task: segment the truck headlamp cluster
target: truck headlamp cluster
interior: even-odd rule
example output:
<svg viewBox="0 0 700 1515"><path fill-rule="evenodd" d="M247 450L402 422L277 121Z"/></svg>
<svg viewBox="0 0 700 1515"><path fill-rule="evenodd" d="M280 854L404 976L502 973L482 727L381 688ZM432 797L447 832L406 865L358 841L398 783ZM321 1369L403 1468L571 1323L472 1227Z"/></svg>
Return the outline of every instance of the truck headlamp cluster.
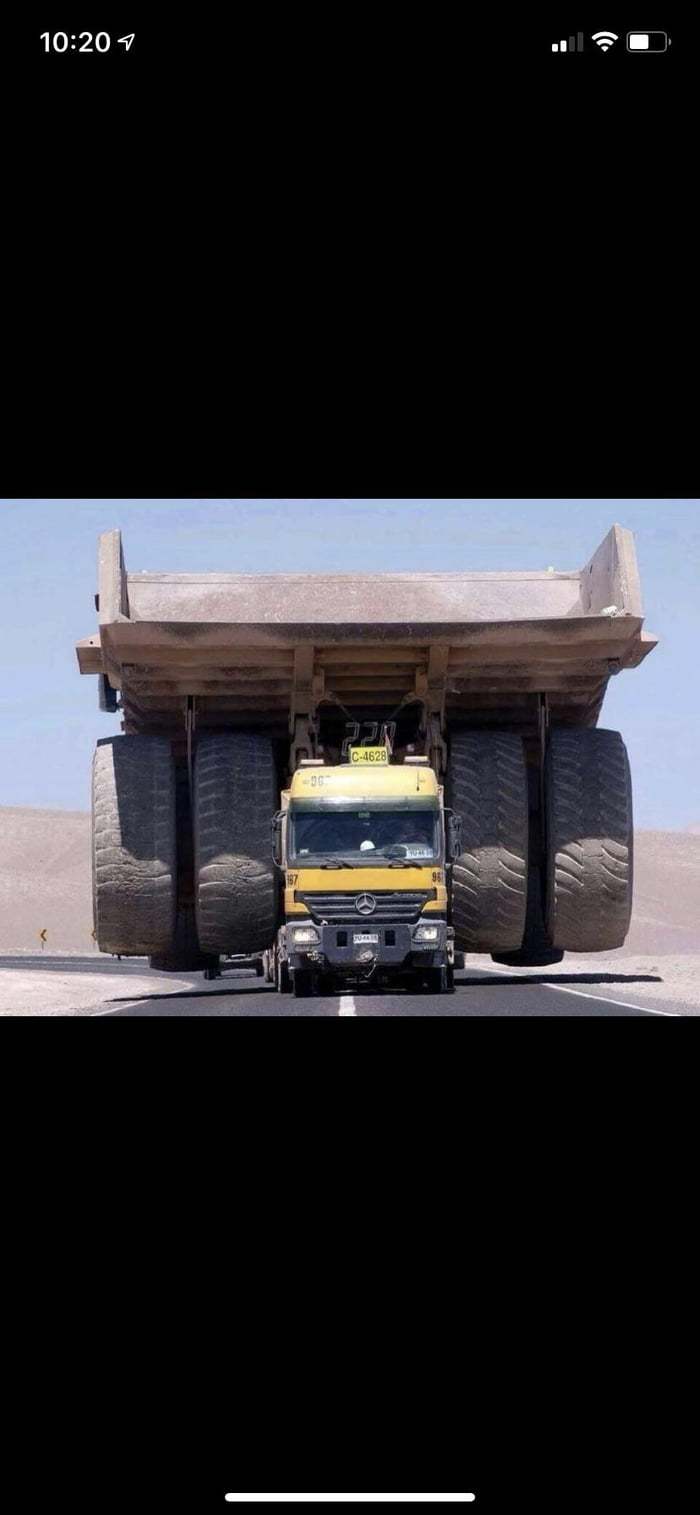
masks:
<svg viewBox="0 0 700 1515"><path fill-rule="evenodd" d="M320 939L317 930L313 927L295 927L293 930L293 936L295 944L317 944Z"/></svg>
<svg viewBox="0 0 700 1515"><path fill-rule="evenodd" d="M439 937L439 928L434 925L419 925L416 929L413 934L415 940L424 941L436 941Z"/></svg>

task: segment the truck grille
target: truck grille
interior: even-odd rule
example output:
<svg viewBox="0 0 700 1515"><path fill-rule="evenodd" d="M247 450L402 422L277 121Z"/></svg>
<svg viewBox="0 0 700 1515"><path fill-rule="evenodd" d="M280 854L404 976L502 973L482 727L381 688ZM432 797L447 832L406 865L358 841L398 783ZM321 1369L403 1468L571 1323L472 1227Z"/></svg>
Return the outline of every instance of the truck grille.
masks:
<svg viewBox="0 0 700 1515"><path fill-rule="evenodd" d="M369 930L372 923L412 923L418 919L425 904L438 896L435 890L419 891L393 891L354 890L329 893L295 891L295 900L306 904L314 921L318 923L357 925L365 921ZM376 908L369 916L356 912L355 903L360 894L371 893L376 900Z"/></svg>

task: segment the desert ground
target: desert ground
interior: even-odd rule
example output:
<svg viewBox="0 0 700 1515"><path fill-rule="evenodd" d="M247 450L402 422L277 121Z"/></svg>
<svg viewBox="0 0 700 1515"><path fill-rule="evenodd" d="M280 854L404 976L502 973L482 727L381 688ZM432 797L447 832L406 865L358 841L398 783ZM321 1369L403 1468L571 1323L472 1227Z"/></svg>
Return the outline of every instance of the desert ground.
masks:
<svg viewBox="0 0 700 1515"><path fill-rule="evenodd" d="M0 807L0 954L48 952L52 955L85 955L97 951L92 935L91 869L90 865L91 821L88 812ZM653 994L686 1004L689 1013L700 1013L700 828L693 827L684 832L638 831L635 838L634 908L631 928L625 946L607 955L567 954L561 964L546 970L547 975L637 973L654 977ZM95 1001L95 982L84 983L85 976L73 973L54 983L54 1013L68 1013ZM2 968L0 959L0 1014L21 1013L19 1001L33 974ZM633 997L640 1003L651 986L635 982ZM467 959L475 967L496 967L488 957ZM101 979L100 992L108 993L111 980ZM509 970L524 976L544 970ZM46 932L43 950L40 932Z"/></svg>

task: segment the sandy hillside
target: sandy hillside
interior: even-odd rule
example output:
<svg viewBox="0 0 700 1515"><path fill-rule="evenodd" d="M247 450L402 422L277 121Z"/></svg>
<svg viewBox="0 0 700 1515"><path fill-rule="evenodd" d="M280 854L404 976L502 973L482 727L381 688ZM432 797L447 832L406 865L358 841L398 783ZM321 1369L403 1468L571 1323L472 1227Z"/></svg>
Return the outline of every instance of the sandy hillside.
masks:
<svg viewBox="0 0 700 1515"><path fill-rule="evenodd" d="M93 951L90 852L90 815L84 812L0 807L0 950L40 950L39 931L47 929L46 951ZM636 834L634 909L632 927L622 954L684 954L700 952L700 833L643 831Z"/></svg>
<svg viewBox="0 0 700 1515"><path fill-rule="evenodd" d="M0 812L0 950L14 949L41 950L39 932L43 927L47 930L46 951L92 951L91 821L88 812L1 807Z"/></svg>

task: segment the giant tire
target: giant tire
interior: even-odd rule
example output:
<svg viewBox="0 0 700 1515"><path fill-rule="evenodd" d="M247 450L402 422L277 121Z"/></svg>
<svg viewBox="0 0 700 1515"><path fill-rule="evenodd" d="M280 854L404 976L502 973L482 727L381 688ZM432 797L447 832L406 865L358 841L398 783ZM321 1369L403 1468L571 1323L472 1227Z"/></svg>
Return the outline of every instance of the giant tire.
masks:
<svg viewBox="0 0 700 1515"><path fill-rule="evenodd" d="M451 913L456 947L473 952L511 951L521 947L526 922L528 861L528 789L525 751L522 739L515 734L494 732L464 732L452 736L448 767L448 802L462 818L461 852L453 864Z"/></svg>
<svg viewBox="0 0 700 1515"><path fill-rule="evenodd" d="M254 733L236 732L200 738L195 755L193 785L194 873L197 927L200 948L207 953L248 954L264 951L276 935L278 888L271 852L271 821L278 802L276 770L272 740Z"/></svg>
<svg viewBox="0 0 700 1515"><path fill-rule="evenodd" d="M541 889L541 869L536 866L531 866L528 871L528 893L525 931L521 947L512 951L491 954L495 962L513 966L548 966L560 962L564 955L563 950L553 947L545 926Z"/></svg>
<svg viewBox="0 0 700 1515"><path fill-rule="evenodd" d="M150 967L158 971L178 973L208 971L218 969L219 963L219 954L204 954L199 947L193 906L182 907L177 911L176 922L172 945L166 953L150 955Z"/></svg>
<svg viewBox="0 0 700 1515"><path fill-rule="evenodd" d="M550 734L545 769L547 852L547 887L546 926L553 945L566 951L599 952L622 947L628 932L632 906L633 860L633 833L631 779L626 749L619 733L605 729L559 730Z"/></svg>
<svg viewBox="0 0 700 1515"><path fill-rule="evenodd" d="M176 836L175 769L170 740L157 736L121 735L100 740L94 753L92 789L92 852L94 924L99 949L106 952L142 956L168 951L171 945L175 926L176 896Z"/></svg>

